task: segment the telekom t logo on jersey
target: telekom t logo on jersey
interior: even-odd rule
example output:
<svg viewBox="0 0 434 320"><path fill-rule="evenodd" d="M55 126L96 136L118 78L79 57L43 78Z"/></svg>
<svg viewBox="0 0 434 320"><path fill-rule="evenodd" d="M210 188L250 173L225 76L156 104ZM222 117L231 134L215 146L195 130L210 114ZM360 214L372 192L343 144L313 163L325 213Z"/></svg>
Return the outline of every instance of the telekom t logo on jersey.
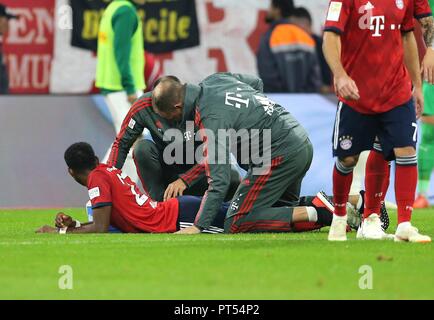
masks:
<svg viewBox="0 0 434 320"><path fill-rule="evenodd" d="M370 30L374 31L373 36L374 37L380 37L382 36L381 31L385 29L385 16L374 16L373 13L374 6L369 1L367 4L360 7L359 9L359 13L363 15L361 17L359 20L359 27L363 30L369 29Z"/></svg>
<svg viewBox="0 0 434 320"><path fill-rule="evenodd" d="M363 15L361 17L359 20L359 26L363 31L368 29L373 31L372 37L381 37L382 33L381 31L385 30L386 25L385 20L385 15L380 15L374 16L373 11L374 7L370 1L365 5L361 6L359 9L359 13ZM395 0L395 5L399 10L403 10L405 7L404 0ZM390 24L390 30L401 30L401 24L396 25L394 24Z"/></svg>
<svg viewBox="0 0 434 320"><path fill-rule="evenodd" d="M374 30L373 38L374 37L380 37L382 36L380 32L380 30L384 30L385 26L384 22L385 20L385 16L375 16L371 17L371 23L370 30Z"/></svg>

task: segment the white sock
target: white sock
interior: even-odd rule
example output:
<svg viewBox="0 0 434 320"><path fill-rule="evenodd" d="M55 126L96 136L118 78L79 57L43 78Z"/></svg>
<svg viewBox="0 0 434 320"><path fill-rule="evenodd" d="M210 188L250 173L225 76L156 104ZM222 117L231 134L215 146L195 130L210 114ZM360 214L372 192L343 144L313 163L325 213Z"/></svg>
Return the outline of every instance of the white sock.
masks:
<svg viewBox="0 0 434 320"><path fill-rule="evenodd" d="M309 222L317 222L318 220L317 210L313 207L306 207L306 209L308 217Z"/></svg>

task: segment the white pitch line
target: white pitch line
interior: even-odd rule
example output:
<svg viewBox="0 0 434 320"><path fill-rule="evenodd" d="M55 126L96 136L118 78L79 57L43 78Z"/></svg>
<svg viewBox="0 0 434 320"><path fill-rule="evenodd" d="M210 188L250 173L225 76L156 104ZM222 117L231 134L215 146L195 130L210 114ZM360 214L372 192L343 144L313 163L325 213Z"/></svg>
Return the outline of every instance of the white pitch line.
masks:
<svg viewBox="0 0 434 320"><path fill-rule="evenodd" d="M122 240L110 240L104 239L103 241L89 240L90 241L82 240L75 240L65 239L65 238L61 241L56 240L44 242L45 241L0 241L0 246L21 245L47 245L70 244L76 244L80 245L87 244L100 244L104 245L109 244L123 244L128 243L134 245L146 245L147 243L151 243L178 242L182 243L201 242L253 242L286 241L294 242L303 241L303 242L310 241L325 241L325 239L281 239L275 238L277 239L269 238L271 239L251 238L242 238L216 237L216 234L211 237L202 237L197 239L188 238L183 239L179 236L171 238L157 239L147 239L144 241L137 241L136 239Z"/></svg>

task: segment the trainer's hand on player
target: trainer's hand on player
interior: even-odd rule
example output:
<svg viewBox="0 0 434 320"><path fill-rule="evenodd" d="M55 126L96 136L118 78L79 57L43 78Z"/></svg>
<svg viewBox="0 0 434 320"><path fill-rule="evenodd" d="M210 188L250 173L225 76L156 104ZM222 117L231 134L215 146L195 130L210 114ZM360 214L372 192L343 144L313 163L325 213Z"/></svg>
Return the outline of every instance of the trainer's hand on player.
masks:
<svg viewBox="0 0 434 320"><path fill-rule="evenodd" d="M422 62L422 67L421 67L423 74L423 80L431 84L434 84L434 49L432 48L428 48Z"/></svg>
<svg viewBox="0 0 434 320"><path fill-rule="evenodd" d="M136 94L131 94L129 95L128 96L128 102L132 105L137 99L138 98Z"/></svg>
<svg viewBox="0 0 434 320"><path fill-rule="evenodd" d="M58 212L55 219L55 226L58 228L71 227L75 226L75 222L74 221L71 217L67 215L62 212Z"/></svg>
<svg viewBox="0 0 434 320"><path fill-rule="evenodd" d="M414 92L413 95L415 104L416 112L416 116L418 120L421 116L422 116L424 108L424 99L423 92L422 88L418 87L420 88L414 88Z"/></svg>
<svg viewBox="0 0 434 320"><path fill-rule="evenodd" d="M336 76L334 80L335 88L337 94L347 100L358 100L360 97L358 88L355 82L346 74L341 76Z"/></svg>
<svg viewBox="0 0 434 320"><path fill-rule="evenodd" d="M179 178L180 179L178 179L170 184L168 186L165 191L164 196L164 201L183 195L184 190L187 188L187 187L183 180Z"/></svg>
<svg viewBox="0 0 434 320"><path fill-rule="evenodd" d="M51 227L51 226L46 225L40 228L35 231L37 233L58 233L58 229L56 228Z"/></svg>
<svg viewBox="0 0 434 320"><path fill-rule="evenodd" d="M185 228L175 233L176 234L183 234L188 235L197 234L201 233L201 230L195 226L192 226Z"/></svg>

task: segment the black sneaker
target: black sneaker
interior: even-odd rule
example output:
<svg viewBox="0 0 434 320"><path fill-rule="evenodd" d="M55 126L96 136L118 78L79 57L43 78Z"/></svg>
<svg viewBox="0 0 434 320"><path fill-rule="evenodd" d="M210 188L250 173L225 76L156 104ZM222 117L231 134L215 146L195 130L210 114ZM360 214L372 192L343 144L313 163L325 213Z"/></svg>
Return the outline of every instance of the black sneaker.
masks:
<svg viewBox="0 0 434 320"><path fill-rule="evenodd" d="M383 201L381 205L381 209L380 211L381 215L380 216L380 220L382 223L382 227L383 231L386 231L388 229L390 222L388 213L386 208L385 201Z"/></svg>
<svg viewBox="0 0 434 320"><path fill-rule="evenodd" d="M365 192L366 191L362 190L359 192L361 199L361 204L360 208L357 209L359 214L362 219L364 211L365 197Z"/></svg>

